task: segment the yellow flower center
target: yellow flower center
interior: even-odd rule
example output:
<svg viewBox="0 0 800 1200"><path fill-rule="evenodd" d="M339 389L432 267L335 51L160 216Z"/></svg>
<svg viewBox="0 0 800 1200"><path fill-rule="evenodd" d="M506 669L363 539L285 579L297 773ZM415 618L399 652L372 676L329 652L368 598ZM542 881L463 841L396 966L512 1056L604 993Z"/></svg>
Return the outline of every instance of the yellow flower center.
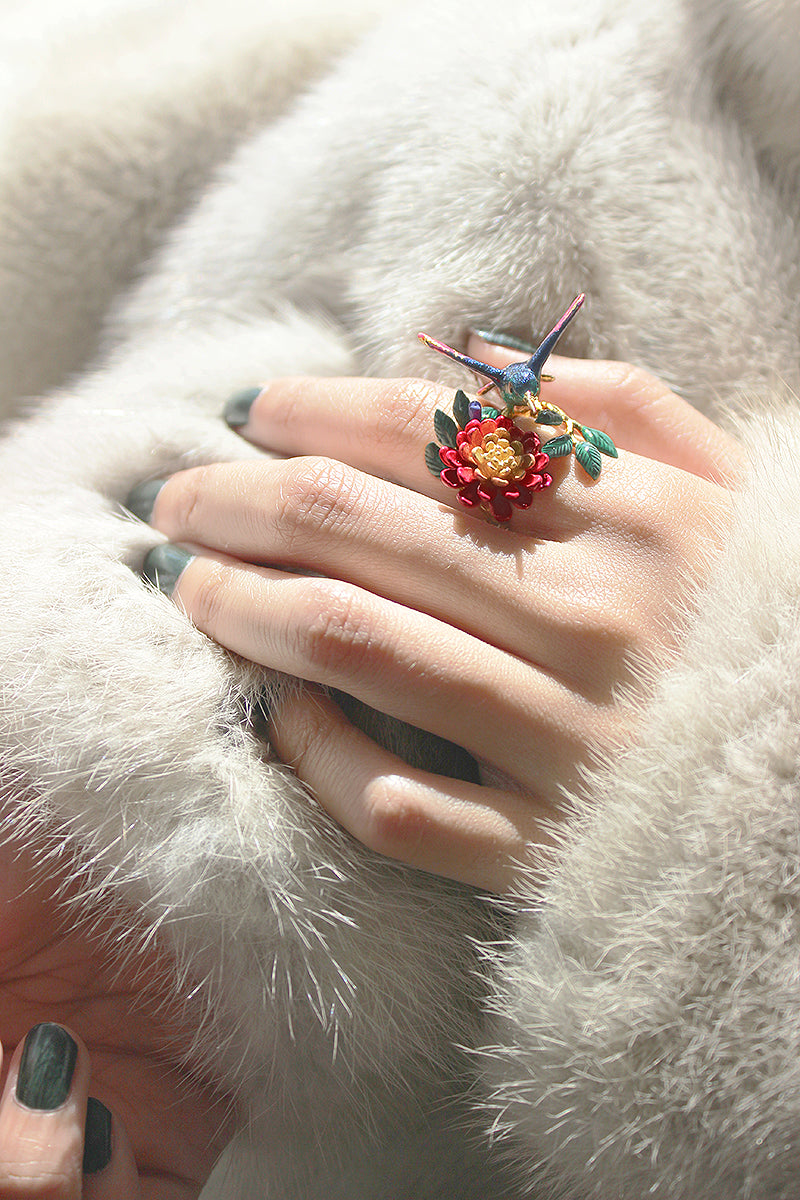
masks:
<svg viewBox="0 0 800 1200"><path fill-rule="evenodd" d="M483 478L500 486L523 477L531 465L531 457L524 452L523 444L518 441L510 441L508 430L498 429L483 436L481 444L472 447L470 456L476 470Z"/></svg>

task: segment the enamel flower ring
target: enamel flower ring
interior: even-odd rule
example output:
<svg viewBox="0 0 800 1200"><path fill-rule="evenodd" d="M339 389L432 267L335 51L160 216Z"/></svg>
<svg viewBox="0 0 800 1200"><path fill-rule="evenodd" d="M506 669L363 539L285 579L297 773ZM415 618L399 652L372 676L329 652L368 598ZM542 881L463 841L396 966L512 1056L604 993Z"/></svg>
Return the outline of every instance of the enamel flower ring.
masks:
<svg viewBox="0 0 800 1200"><path fill-rule="evenodd" d="M512 507L523 509L530 507L534 492L552 485L552 478L546 469L550 457L542 452L540 440L536 433L523 431L506 416L486 416L468 420L463 429L455 429L455 447L448 444L440 448L432 443L437 459L435 471L447 486L458 489L458 500L467 508L482 506L488 509L497 521L506 522L512 517ZM457 397L466 399L464 392L458 392Z"/></svg>
<svg viewBox="0 0 800 1200"><path fill-rule="evenodd" d="M535 492L551 486L552 478L546 468L551 458L572 454L592 480L600 476L603 455L616 458L618 453L610 436L577 422L555 405L540 402L541 380L552 381L552 376L542 375L542 368L566 326L584 302L583 293L576 298L536 350L501 334L482 334L487 340L531 355L502 369L477 361L420 332L420 341L489 380L477 393L478 398L495 388L500 394L502 409L484 405L479 398L471 399L462 390L456 391L452 418L441 409L434 413L434 427L438 442L428 443L425 453L427 467L449 487L457 489L459 502L468 508L482 507L500 523L510 521L514 508L529 508ZM553 427L554 436L543 443L535 429L522 428L518 423L522 418L536 426Z"/></svg>

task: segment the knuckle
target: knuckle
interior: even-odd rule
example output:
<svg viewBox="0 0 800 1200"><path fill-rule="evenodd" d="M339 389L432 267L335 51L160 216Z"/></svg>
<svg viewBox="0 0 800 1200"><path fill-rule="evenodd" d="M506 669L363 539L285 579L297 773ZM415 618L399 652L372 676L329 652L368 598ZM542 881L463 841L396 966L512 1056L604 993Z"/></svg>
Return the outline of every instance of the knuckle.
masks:
<svg viewBox="0 0 800 1200"><path fill-rule="evenodd" d="M291 763L297 775L302 779L308 762L318 756L320 747L324 745L328 730L322 709L304 688L302 701L298 704L285 703L277 710L273 719L273 726L279 730L278 736L282 743L288 743L291 747Z"/></svg>
<svg viewBox="0 0 800 1200"><path fill-rule="evenodd" d="M169 501L171 526L185 536L191 536L203 528L203 500L210 487L213 488L213 467L199 467L183 471L174 476L170 481Z"/></svg>
<svg viewBox="0 0 800 1200"><path fill-rule="evenodd" d="M635 415L639 418L646 416L653 410L657 411L666 394L665 385L645 369L637 365L615 361L607 364L607 381L615 396L615 406L621 406L630 415Z"/></svg>
<svg viewBox="0 0 800 1200"><path fill-rule="evenodd" d="M374 634L372 623L363 601L356 589L336 581L320 580L309 580L302 607L297 615L298 633L305 656L327 676L347 676L358 670L373 647Z"/></svg>
<svg viewBox="0 0 800 1200"><path fill-rule="evenodd" d="M330 459L313 457L293 460L287 464L280 486L277 510L277 530L290 542L294 542L298 536L330 531L352 516L359 506L363 488L355 471L345 465Z"/></svg>
<svg viewBox="0 0 800 1200"><path fill-rule="evenodd" d="M568 670L574 679L580 679L586 695L617 697L622 694L617 690L632 687L636 693L642 688L649 664L658 660L669 648L672 619L664 607L636 601L629 604L584 615L571 640L571 662Z"/></svg>
<svg viewBox="0 0 800 1200"><path fill-rule="evenodd" d="M431 441L434 410L443 403L442 388L428 380L409 378L391 382L391 386L382 392L377 410L373 434L376 450L396 452L399 442L408 442L416 449L421 441Z"/></svg>
<svg viewBox="0 0 800 1200"><path fill-rule="evenodd" d="M653 381L653 377L641 367L629 363L616 361L608 364L608 375L609 383L624 397L633 399L644 390L650 386Z"/></svg>
<svg viewBox="0 0 800 1200"><path fill-rule="evenodd" d="M581 636L587 653L596 655L614 655L627 653L637 643L639 622L634 616L632 609L619 605L602 607L598 605L583 616L580 625Z"/></svg>
<svg viewBox="0 0 800 1200"><path fill-rule="evenodd" d="M71 1186L72 1172L66 1162L46 1163L26 1162L10 1163L0 1170L0 1188L3 1196L24 1198L36 1196L36 1200L63 1200L63 1197L73 1194Z"/></svg>
<svg viewBox="0 0 800 1200"><path fill-rule="evenodd" d="M205 632L213 636L224 616L229 598L229 570L224 564L208 559L207 564L199 579L194 582L190 600L190 608L192 621Z"/></svg>
<svg viewBox="0 0 800 1200"><path fill-rule="evenodd" d="M630 604L621 603L618 593L619 585L612 582L606 587L595 580L592 588L580 591L560 613L559 625L567 634L566 645L570 663L582 673L590 666L593 671L603 672L603 665L628 654L638 641L640 621L637 604L632 596Z"/></svg>
<svg viewBox="0 0 800 1200"><path fill-rule="evenodd" d="M421 803L404 789L398 788L393 776L379 778L371 783L366 796L365 813L365 827L362 833L362 839L370 850L388 857L413 863L424 840L430 825L430 820Z"/></svg>

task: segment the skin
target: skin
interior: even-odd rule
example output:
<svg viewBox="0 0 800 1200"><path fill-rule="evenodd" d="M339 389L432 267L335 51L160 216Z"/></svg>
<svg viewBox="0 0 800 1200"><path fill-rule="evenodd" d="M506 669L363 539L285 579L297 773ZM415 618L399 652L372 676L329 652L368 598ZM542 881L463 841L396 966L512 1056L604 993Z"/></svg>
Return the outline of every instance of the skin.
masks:
<svg viewBox="0 0 800 1200"><path fill-rule="evenodd" d="M351 833L379 852L498 893L512 890L519 869L546 865L551 825L568 815L564 790L580 786L579 767L593 753L633 744L649 683L680 648L682 622L724 540L741 459L737 445L653 378L624 365L551 359L547 366L557 377L542 393L572 416L610 434L622 451L594 484L565 459L554 463L554 485L502 529L459 507L457 499L425 470L422 449L431 436L432 411L451 400L451 391L418 381L278 379L263 389L241 434L255 444L291 457L200 468L172 476L158 495L152 522L169 538L197 551L175 588L175 600L201 629L231 650L310 681L307 688L278 712L271 732L276 750ZM68 918L75 865L66 860L44 875L21 844L10 837L0 848L0 1200L185 1200L197 1196L231 1131L229 1101L190 1076L180 1058L192 1035L191 1022L169 990L170 965L153 946L134 949L123 971L103 941L105 917L99 908L91 931ZM458 741L495 771L493 786L478 787L412 770L350 726L320 685L341 687L382 710ZM69 1097L55 1113L32 1112L18 1104L14 1092L24 1034L39 1021L66 1022L80 1049ZM86 1095L97 1096L113 1113L111 1162L99 1175L81 1175ZM473 338L467 352L500 367L514 356ZM321 571L322 579L291 573L298 568Z"/></svg>
<svg viewBox="0 0 800 1200"><path fill-rule="evenodd" d="M170 989L169 963L153 947L135 950L122 970L115 950L102 943L109 926L99 905L94 933L74 923L63 904L74 887L74 864L67 859L45 876L22 843L10 838L0 848L0 1062L0 1200L188 1200L197 1196L232 1131L228 1100L192 1078L178 1056L189 1044L193 1028ZM14 1095L24 1036L39 1021L64 1024L80 1047L70 1092L63 1106L50 1113L23 1108ZM89 1093L112 1111L112 1159L104 1170L84 1177L82 1170L84 1120ZM0 805L0 816L6 829L10 812Z"/></svg>
<svg viewBox="0 0 800 1200"><path fill-rule="evenodd" d="M650 682L680 647L682 624L725 536L741 453L731 439L652 377L625 365L550 358L542 397L613 438L621 452L593 483L571 459L552 460L553 485L502 529L458 504L457 495L429 474L422 459L435 407L449 404L453 391L420 380L280 379L262 389L240 434L257 445L290 457L195 468L172 476L158 494L151 523L169 539L196 552L175 587L174 598L201 630L240 656L307 680L310 686L278 712L272 730L273 745L334 818L370 848L418 867L501 893L512 890L519 870L546 865L553 823L566 817L565 795L581 785L581 767L595 755L633 744ZM485 787L414 771L350 725L322 688L339 688L390 714L461 744L488 767ZM515 355L473 338L469 353L503 366ZM293 574L311 568L325 578Z"/></svg>

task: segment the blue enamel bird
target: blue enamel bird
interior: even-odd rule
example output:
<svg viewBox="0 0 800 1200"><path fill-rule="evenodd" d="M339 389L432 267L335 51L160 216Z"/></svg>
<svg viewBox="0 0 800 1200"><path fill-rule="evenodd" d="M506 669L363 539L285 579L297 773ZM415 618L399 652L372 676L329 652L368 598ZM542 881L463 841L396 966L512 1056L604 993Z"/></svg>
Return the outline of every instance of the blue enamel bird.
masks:
<svg viewBox="0 0 800 1200"><path fill-rule="evenodd" d="M478 361L422 333L417 336L425 344L491 381L479 390L478 396L496 387L504 396L509 407L530 404L538 399L542 377L542 368L564 330L584 302L586 294L579 294L527 361L515 362L502 369Z"/></svg>

